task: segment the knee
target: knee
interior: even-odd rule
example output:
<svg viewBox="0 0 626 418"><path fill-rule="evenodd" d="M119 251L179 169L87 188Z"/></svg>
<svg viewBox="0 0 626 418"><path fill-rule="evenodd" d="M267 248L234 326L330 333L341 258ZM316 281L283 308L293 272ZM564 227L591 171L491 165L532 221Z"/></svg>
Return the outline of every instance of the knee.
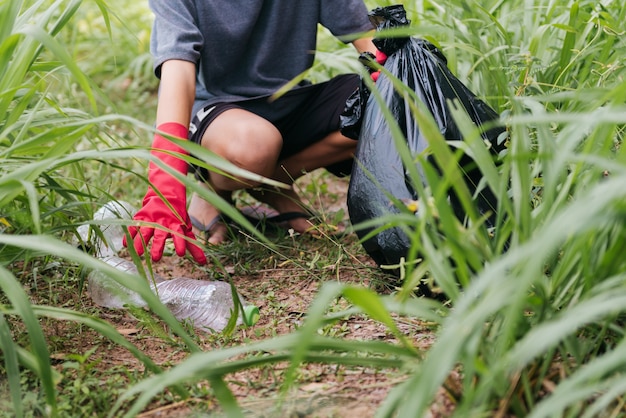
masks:
<svg viewBox="0 0 626 418"><path fill-rule="evenodd" d="M282 138L279 131L271 125L249 122L247 123L240 123L230 126L228 130L216 135L206 141L203 138L203 145L213 152L239 167L266 176L272 174L282 147Z"/></svg>

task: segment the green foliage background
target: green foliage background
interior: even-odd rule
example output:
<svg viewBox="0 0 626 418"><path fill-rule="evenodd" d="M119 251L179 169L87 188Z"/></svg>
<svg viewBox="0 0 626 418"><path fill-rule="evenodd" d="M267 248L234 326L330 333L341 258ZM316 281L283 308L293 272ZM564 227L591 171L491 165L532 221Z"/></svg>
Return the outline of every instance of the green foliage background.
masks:
<svg viewBox="0 0 626 418"><path fill-rule="evenodd" d="M465 136L464 151L475 155L486 182L500 195L499 220L494 237L487 234L476 215L469 213L469 223L460 223L440 197L456 186L470 207L468 192L451 180L460 176L455 155L444 143L430 116L416 107L415 115L430 140L431 152L445 169L443 178L428 170L430 188L421 195L434 201L423 219L402 215L380 221L384 224L405 226L411 233L414 254L424 255L422 263L405 265L403 287L393 296L381 296L369 289L337 284L324 285L297 333L249 345L202 353L188 333L155 298L142 280L119 273L68 244L78 225L89 221L94 210L113 197L137 202L143 194L156 87L147 50L151 18L144 2L60 0L0 0L0 325L4 384L14 416L32 414L23 405L34 383L23 384L26 373L36 376L34 408L39 414L60 416L70 401L58 398L57 376L39 320L46 317L76 321L129 350L146 366L147 374L128 390L113 394L111 415L139 413L151 399L173 387L176 398L188 396L184 385L208 379L225 411L234 417L243 414L224 384L225 376L238 370L290 360L287 387L304 361L400 368L410 376L393 390L377 416L423 416L453 371L461 374L461 390L450 391L456 416L622 416L626 388L624 330L626 295L625 159L622 147L626 118L625 9L620 1L551 0L403 1L413 25L403 34L427 38L442 49L453 72L498 111L508 131L508 149L497 166L482 154L477 132L460 109L454 114ZM165 372L97 316L76 309L32 305L18 278L20 270L49 264L62 263L67 277L77 277L79 268L102 268L106 274L144 294L153 310L194 355ZM343 340L317 334L328 321L359 312L388 326L398 337L399 344ZM318 61L307 77L319 82L339 72L359 71L355 53L320 30ZM394 314L423 318L437 325L437 341L427 353L418 352L396 329ZM422 281L433 283L449 296L449 303L414 298L411 291ZM328 315L328 307L340 296L351 304L350 311ZM233 359L259 350L269 353L264 358ZM200 155L208 166L226 167L208 155ZM548 392L543 385L547 380L557 383ZM391 3L367 1L369 8Z"/></svg>

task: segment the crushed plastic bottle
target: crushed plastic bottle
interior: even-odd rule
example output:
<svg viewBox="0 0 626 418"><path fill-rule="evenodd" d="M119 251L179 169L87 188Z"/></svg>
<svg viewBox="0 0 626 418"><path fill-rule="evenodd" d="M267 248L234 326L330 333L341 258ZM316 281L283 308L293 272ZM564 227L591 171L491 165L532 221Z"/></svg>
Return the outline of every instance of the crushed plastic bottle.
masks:
<svg viewBox="0 0 626 418"><path fill-rule="evenodd" d="M76 229L83 242L80 244L88 244L93 250L95 256L101 259L110 256L117 255L123 246L122 242L124 235L124 231L120 224L107 223L92 226L88 225L81 225ZM130 220L137 211L131 204L123 201L110 201L104 205L94 213L93 220L99 222L115 220ZM97 227L100 231L102 235L98 235L93 228Z"/></svg>
<svg viewBox="0 0 626 418"><path fill-rule="evenodd" d="M178 320L189 320L196 328L222 331L228 323L234 308L233 292L230 284L220 281L212 281L183 278L168 279L145 272L151 282L150 286L162 302ZM124 233L121 223L112 223L99 225L104 240L97 234L90 234L89 226L78 228L83 241L92 244L97 257L112 267L129 274L138 274L137 266L132 262L118 256L118 252L122 247ZM93 270L88 277L88 291L94 303L104 307L119 309L129 305L145 308L146 303L140 295L123 286L98 270ZM94 215L94 220L101 222L110 219L131 219L136 210L129 203L112 201L100 208ZM239 310L238 324L254 325L259 317L259 309L255 306L246 304L242 297L237 295L243 308Z"/></svg>

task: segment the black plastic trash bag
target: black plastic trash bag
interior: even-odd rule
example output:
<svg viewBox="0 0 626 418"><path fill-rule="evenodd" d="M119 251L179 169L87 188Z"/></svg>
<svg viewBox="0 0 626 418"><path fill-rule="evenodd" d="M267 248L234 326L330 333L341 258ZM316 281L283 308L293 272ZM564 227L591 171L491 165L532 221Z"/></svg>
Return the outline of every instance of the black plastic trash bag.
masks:
<svg viewBox="0 0 626 418"><path fill-rule="evenodd" d="M347 100L345 108L340 117L340 124L342 134L350 138L357 140L359 139L364 113L370 94L369 90L362 79L359 85ZM370 74L375 70L367 64L372 61L376 58L371 52L362 52L358 60L368 69Z"/></svg>
<svg viewBox="0 0 626 418"><path fill-rule="evenodd" d="M397 150L388 125L376 100L365 91L358 91L348 100L342 119L342 133L359 139L348 192L348 206L350 219L353 225L389 214L399 212L388 195L405 202L418 200L417 193L412 186ZM453 119L446 100L457 98L477 126L498 119L499 115L491 108L480 100L449 71L446 58L435 46L425 40L405 37L401 38L375 38L374 42L378 49L389 56L383 67L413 90L431 112L445 139L449 141L458 141L463 139ZM422 153L429 146L412 115L406 96L395 91L390 79L381 73L376 85L406 138L408 148L415 155ZM364 249L380 265L396 264L407 255L410 245L409 237L399 227L389 227L363 242ZM379 30L410 24L403 7L400 5L374 9L370 14L370 19ZM496 198L489 188L484 188L475 199L476 206L480 214L488 214L487 227L495 220ZM471 193L475 194L482 175L465 155L460 162L464 169L467 184ZM491 145L491 150L495 155L504 148L497 141L504 128L493 128L482 135ZM459 219L463 219L464 213L458 201L451 192L449 201ZM371 229L356 232L362 240Z"/></svg>

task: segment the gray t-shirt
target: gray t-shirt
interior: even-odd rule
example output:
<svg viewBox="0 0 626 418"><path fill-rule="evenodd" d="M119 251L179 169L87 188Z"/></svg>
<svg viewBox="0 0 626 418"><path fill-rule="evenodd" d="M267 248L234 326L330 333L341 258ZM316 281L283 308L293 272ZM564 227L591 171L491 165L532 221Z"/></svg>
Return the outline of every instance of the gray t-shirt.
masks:
<svg viewBox="0 0 626 418"><path fill-rule="evenodd" d="M373 29L367 15L367 10L362 0L149 0L150 7L155 15L151 44L155 73L159 78L161 65L169 59L178 59L197 63L196 112L199 102L231 101L271 94L311 66L314 60L318 22L337 37Z"/></svg>

